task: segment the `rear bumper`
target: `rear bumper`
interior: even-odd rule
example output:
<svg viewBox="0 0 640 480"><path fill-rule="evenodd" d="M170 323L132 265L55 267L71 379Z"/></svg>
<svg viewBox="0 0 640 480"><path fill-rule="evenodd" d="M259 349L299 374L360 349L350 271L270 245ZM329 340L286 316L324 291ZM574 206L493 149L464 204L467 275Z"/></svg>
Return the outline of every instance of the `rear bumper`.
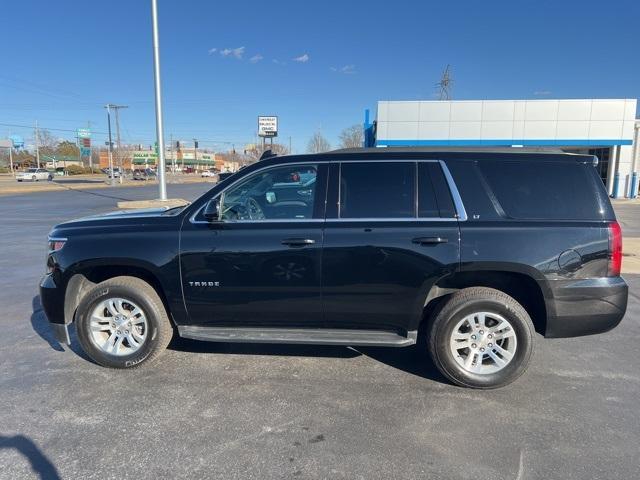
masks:
<svg viewBox="0 0 640 480"><path fill-rule="evenodd" d="M65 307L64 302L65 298L64 291L56 284L52 275L48 274L41 279L39 290L40 290L40 300L45 314L49 322L56 339L61 343L70 344L68 326L65 322Z"/></svg>
<svg viewBox="0 0 640 480"><path fill-rule="evenodd" d="M553 338L572 337L606 332L617 326L625 315L628 297L628 286L621 277L574 280L557 280L549 282L552 296L547 302L547 321L545 337Z"/></svg>

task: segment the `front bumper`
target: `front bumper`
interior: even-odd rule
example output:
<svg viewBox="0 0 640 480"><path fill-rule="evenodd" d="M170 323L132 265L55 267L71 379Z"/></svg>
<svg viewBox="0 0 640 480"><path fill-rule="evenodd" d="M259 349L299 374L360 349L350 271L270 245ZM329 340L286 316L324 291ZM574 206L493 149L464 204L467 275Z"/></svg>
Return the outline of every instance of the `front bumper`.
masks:
<svg viewBox="0 0 640 480"><path fill-rule="evenodd" d="M628 286L621 277L574 280L557 280L549 282L552 298L547 299L547 321L545 337L553 338L572 337L606 332L617 326L625 315L628 297Z"/></svg>
<svg viewBox="0 0 640 480"><path fill-rule="evenodd" d="M40 300L45 314L51 326L53 332L57 340L61 343L70 344L68 326L65 321L65 292L57 286L52 275L47 273L41 280L39 288L40 292Z"/></svg>

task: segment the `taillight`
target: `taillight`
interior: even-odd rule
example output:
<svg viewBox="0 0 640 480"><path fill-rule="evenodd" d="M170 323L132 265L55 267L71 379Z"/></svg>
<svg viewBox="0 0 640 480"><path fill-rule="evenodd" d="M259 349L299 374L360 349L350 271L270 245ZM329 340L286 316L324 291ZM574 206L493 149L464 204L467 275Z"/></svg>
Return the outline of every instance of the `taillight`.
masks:
<svg viewBox="0 0 640 480"><path fill-rule="evenodd" d="M609 257L608 262L608 271L607 275L610 277L615 277L620 275L622 262L622 235L621 228L618 222L614 220L614 222L609 223L608 230L609 243L608 250Z"/></svg>

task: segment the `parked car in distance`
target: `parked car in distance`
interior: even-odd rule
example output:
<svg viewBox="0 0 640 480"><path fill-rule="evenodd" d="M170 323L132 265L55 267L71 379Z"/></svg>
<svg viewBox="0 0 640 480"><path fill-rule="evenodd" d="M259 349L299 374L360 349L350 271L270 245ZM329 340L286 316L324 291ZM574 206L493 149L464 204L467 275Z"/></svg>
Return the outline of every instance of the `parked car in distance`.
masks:
<svg viewBox="0 0 640 480"><path fill-rule="evenodd" d="M202 172L201 177L206 178L206 177L210 178L212 177L216 177L217 173L217 170L213 169L209 169Z"/></svg>
<svg viewBox="0 0 640 480"><path fill-rule="evenodd" d="M118 178L121 176L121 172L119 167L114 167L113 171L113 175L111 175L111 170L108 168L102 169L103 172L110 178Z"/></svg>
<svg viewBox="0 0 640 480"><path fill-rule="evenodd" d="M53 179L53 174L46 169L42 168L30 168L25 171L16 174L16 179L18 182L27 181L31 181L36 182L41 180L52 181Z"/></svg>
<svg viewBox="0 0 640 480"><path fill-rule="evenodd" d="M150 180L154 180L158 177L157 176L156 172L151 169L148 168L144 169L137 169L133 171L133 179L136 180L144 180L142 181Z"/></svg>
<svg viewBox="0 0 640 480"><path fill-rule="evenodd" d="M58 341L69 343L69 324L74 323L80 344L91 360L106 367L129 368L148 363L167 346L173 334L202 341L401 347L417 344L428 351L439 372L456 385L484 389L506 386L524 373L533 355L536 332L548 337L568 337L600 333L616 327L626 312L628 288L621 276L622 234L592 156L519 150L445 151L422 148L347 149L316 155L272 157L252 165L215 186L193 203L179 208L119 212L69 221L54 227L49 236L48 271L40 283L40 299Z"/></svg>

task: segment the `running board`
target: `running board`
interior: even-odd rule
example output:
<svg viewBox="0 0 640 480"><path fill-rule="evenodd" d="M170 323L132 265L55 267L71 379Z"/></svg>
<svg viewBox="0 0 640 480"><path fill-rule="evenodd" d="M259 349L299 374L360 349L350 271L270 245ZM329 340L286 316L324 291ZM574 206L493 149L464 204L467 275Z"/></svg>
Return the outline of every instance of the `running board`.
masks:
<svg viewBox="0 0 640 480"><path fill-rule="evenodd" d="M417 331L408 331L406 337L393 332L373 330L323 329L245 328L222 327L178 326L178 330L181 337L198 340L222 342L255 343L300 344L359 346L374 346L403 347L415 344L417 339Z"/></svg>

